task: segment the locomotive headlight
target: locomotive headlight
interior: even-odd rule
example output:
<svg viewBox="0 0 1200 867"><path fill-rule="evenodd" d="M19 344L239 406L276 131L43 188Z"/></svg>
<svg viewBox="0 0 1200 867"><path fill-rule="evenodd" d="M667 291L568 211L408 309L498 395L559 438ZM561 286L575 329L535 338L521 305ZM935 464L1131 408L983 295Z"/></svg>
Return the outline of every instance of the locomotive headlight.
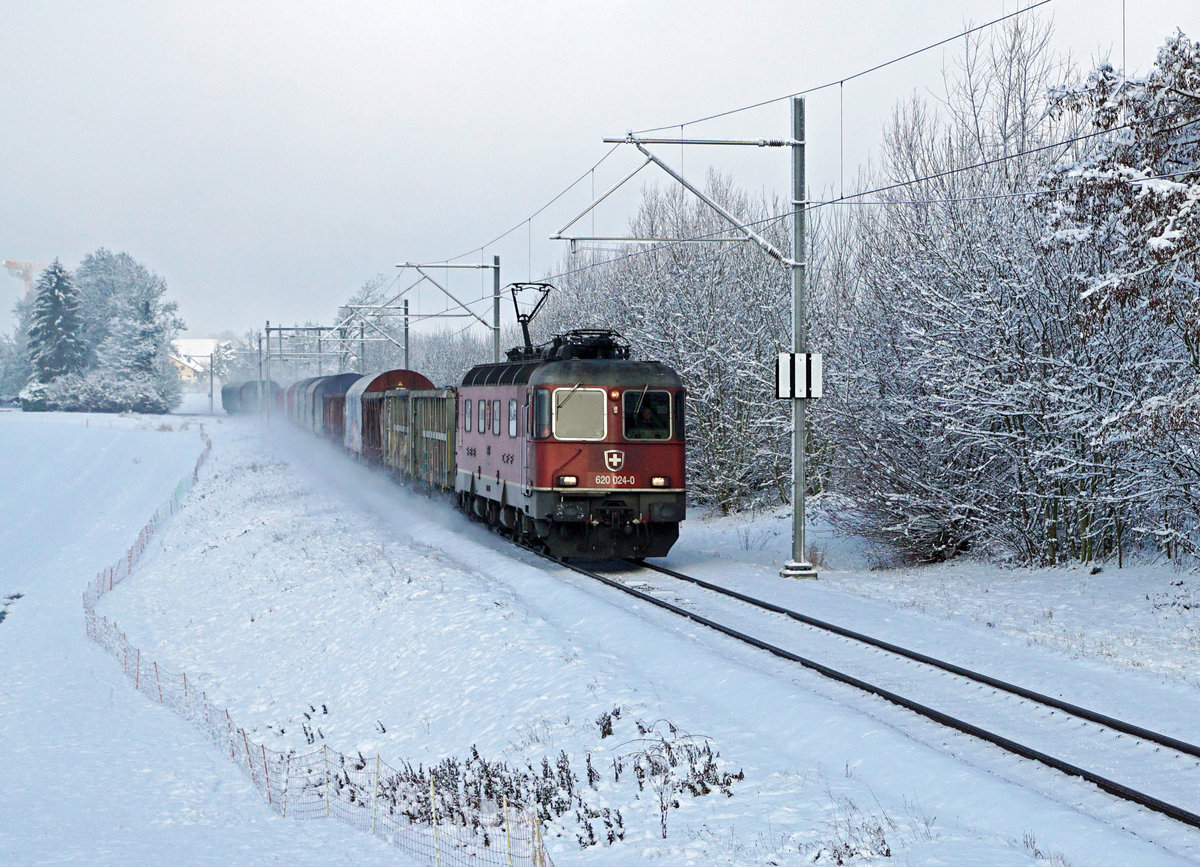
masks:
<svg viewBox="0 0 1200 867"><path fill-rule="evenodd" d="M615 389L610 391L609 395L611 400L616 401L620 398L620 392Z"/></svg>
<svg viewBox="0 0 1200 867"><path fill-rule="evenodd" d="M664 476L653 476L650 480L651 487L660 488L666 488L669 484L669 478Z"/></svg>
<svg viewBox="0 0 1200 867"><path fill-rule="evenodd" d="M561 475L557 477L557 482L560 487L574 487L578 485L578 478L574 475Z"/></svg>

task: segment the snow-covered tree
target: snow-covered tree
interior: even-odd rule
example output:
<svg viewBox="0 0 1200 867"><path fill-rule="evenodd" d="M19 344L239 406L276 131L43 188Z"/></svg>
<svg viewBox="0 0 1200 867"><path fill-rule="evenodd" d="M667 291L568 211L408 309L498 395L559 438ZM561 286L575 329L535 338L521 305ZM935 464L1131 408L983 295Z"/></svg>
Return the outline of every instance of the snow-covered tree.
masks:
<svg viewBox="0 0 1200 867"><path fill-rule="evenodd" d="M163 300L167 289L166 282L125 253L116 254L102 248L85 257L76 272L81 298L81 310L92 368L82 393L98 395L110 392L116 396L113 401L100 401L140 411L165 412L178 404L181 392L178 376L168 357L170 344L183 325L176 314L177 304ZM65 386L54 390L63 400L74 403Z"/></svg>
<svg viewBox="0 0 1200 867"><path fill-rule="evenodd" d="M79 308L79 294L68 272L57 259L42 274L37 285L27 333L27 351L33 375L37 382L48 383L63 375L81 370L86 362L86 348L80 337L81 323Z"/></svg>
<svg viewBox="0 0 1200 867"><path fill-rule="evenodd" d="M887 131L878 185L906 184L881 194L881 204L860 207L846 242L855 252L855 301L837 345L843 349L818 419L834 442L835 485L851 502L848 524L868 535L892 543L916 559L941 559L972 547L1025 561L1047 563L1104 556L1119 545L1120 515L1111 505L1117 469L1111 456L1098 453L1089 436L1117 402L1110 371L1130 354L1109 330L1082 337L1082 303L1070 280L1079 263L1069 251L1048 251L1039 246L1040 223L1028 195L1057 153L1054 148L1027 153L1077 135L1078 119L1053 114L1045 93L1069 73L1047 52L1049 26L1017 19L989 42L970 41L940 109L918 98L898 108Z"/></svg>
<svg viewBox="0 0 1200 867"><path fill-rule="evenodd" d="M26 338L23 329L18 328L14 335L0 335L0 397L14 397L30 379L31 369L25 347Z"/></svg>
<svg viewBox="0 0 1200 867"><path fill-rule="evenodd" d="M1126 352L1119 372L1119 401L1092 436L1097 451L1119 458L1123 471L1112 495L1126 517L1126 526L1140 537L1152 537L1169 553L1199 550L1196 527L1200 525L1200 44L1178 32L1162 46L1153 69L1144 78L1129 80L1108 65L1099 66L1082 85L1057 89L1053 106L1060 114L1080 117L1110 135L1084 159L1062 163L1047 175L1047 249L1068 251L1082 262L1071 276L1071 285L1083 300L1083 326L1091 333L1116 330Z"/></svg>

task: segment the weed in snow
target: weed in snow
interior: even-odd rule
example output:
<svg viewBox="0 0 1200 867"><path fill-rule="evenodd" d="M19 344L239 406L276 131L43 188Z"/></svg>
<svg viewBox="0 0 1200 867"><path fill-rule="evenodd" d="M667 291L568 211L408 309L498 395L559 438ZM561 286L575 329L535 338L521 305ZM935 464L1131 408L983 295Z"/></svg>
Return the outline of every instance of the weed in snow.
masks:
<svg viewBox="0 0 1200 867"><path fill-rule="evenodd" d="M1036 860L1046 862L1054 867L1071 867L1062 852L1045 852L1038 846L1036 838L1032 831L1028 831L1024 835L1022 843L1025 850Z"/></svg>
<svg viewBox="0 0 1200 867"><path fill-rule="evenodd" d="M17 600L22 598L23 594L20 593L8 594L0 605L0 624L7 618L7 609Z"/></svg>

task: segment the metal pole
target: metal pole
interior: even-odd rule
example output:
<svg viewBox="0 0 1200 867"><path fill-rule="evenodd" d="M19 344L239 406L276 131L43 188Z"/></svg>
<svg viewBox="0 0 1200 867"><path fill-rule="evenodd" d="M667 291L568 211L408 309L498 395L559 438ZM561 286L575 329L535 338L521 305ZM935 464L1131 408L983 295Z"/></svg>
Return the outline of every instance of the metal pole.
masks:
<svg viewBox="0 0 1200 867"><path fill-rule="evenodd" d="M498 363L501 359L500 352L500 298L501 294L500 285L500 256L496 254L493 258L493 318L494 322L493 329L493 346L494 362Z"/></svg>
<svg viewBox="0 0 1200 867"><path fill-rule="evenodd" d="M269 365L270 357L270 325L269 320L266 323L266 336L267 350L265 358L265 380L263 388L266 392L265 410L261 399L260 402L260 407L265 413L266 420L269 426L270 420L272 397L269 386L270 380L270 369Z"/></svg>
<svg viewBox="0 0 1200 867"><path fill-rule="evenodd" d="M262 402L263 374L263 339L261 333L258 337L258 379L256 392L257 394L257 410L261 412Z"/></svg>
<svg viewBox="0 0 1200 867"><path fill-rule="evenodd" d="M210 415L214 414L214 381L213 360L213 356L211 353L209 357L210 387L210 391L209 395L210 399Z"/></svg>
<svg viewBox="0 0 1200 867"><path fill-rule="evenodd" d="M322 338L318 335L317 342L317 375L322 376Z"/></svg>
<svg viewBox="0 0 1200 867"><path fill-rule="evenodd" d="M404 369L410 369L409 338L409 302L406 298L403 302L404 326L404 342L403 346L404 354Z"/></svg>
<svg viewBox="0 0 1200 867"><path fill-rule="evenodd" d="M360 321L360 333L359 337L360 347L360 370L365 374L367 370L367 366L365 354L365 325Z"/></svg>
<svg viewBox="0 0 1200 867"><path fill-rule="evenodd" d="M793 353L802 354L806 352L806 302L805 293L806 271L805 204L805 102L803 97L794 97L792 103L792 199L794 220L791 271L793 299ZM793 403L793 529L792 558L781 570L783 577L816 578L818 574L806 557L805 505L806 487L806 398L794 398Z"/></svg>

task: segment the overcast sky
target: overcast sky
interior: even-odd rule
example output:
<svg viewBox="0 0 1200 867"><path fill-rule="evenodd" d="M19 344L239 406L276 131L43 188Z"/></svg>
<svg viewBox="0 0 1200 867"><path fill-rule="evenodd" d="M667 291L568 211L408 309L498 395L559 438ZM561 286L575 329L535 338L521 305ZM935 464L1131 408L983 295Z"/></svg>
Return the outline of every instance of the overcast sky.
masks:
<svg viewBox="0 0 1200 867"><path fill-rule="evenodd" d="M992 0L847 0L841 3L705 0L570 2L209 2L0 0L0 259L75 264L98 246L129 253L165 278L193 337L311 319L325 323L361 283L405 260L433 261L469 252L516 224L523 228L464 262L501 255L504 283L547 274L567 251L547 238L588 204L593 183L600 193L638 162L623 147L559 203L525 226L523 220L606 153L603 137L692 119L844 77L1029 4ZM834 189L866 157L893 103L914 92L939 91L942 69L962 47L955 43L809 98L809 185ZM1120 65L1124 6L1126 55L1132 72L1145 72L1160 44L1176 28L1200 36L1200 8L1194 0L1054 0L1031 14L1054 18L1057 47L1084 62L1107 53ZM682 154L684 173L701 181L710 162L752 190L787 188L787 161L778 152L687 148ZM787 101L685 129L688 136L754 138L788 135ZM622 231L634 200L617 197L598 212L599 233ZM11 330L10 309L23 287L0 271L0 330ZM457 272L447 278L462 296L483 294L480 274ZM443 307L432 291L417 299L427 313ZM662 153L678 164L680 147Z"/></svg>

